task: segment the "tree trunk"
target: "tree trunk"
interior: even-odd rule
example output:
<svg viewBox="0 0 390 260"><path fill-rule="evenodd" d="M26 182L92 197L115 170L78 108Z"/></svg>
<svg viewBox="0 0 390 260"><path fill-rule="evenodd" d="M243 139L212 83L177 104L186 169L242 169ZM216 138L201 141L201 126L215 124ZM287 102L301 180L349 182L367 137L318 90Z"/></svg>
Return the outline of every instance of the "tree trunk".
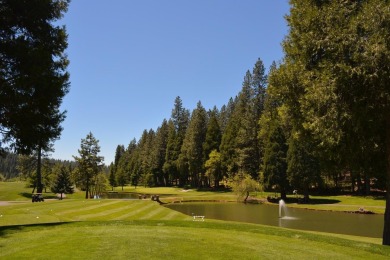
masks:
<svg viewBox="0 0 390 260"><path fill-rule="evenodd" d="M37 193L42 193L43 189L42 181L41 166L41 157L42 153L40 145L38 148L37 168Z"/></svg>
<svg viewBox="0 0 390 260"><path fill-rule="evenodd" d="M249 191L247 191L246 194L246 196L244 200L244 203L246 203L249 196Z"/></svg>
<svg viewBox="0 0 390 260"><path fill-rule="evenodd" d="M89 195L88 197L89 189L89 182L87 179L86 186L86 190L85 199L88 199Z"/></svg>
<svg viewBox="0 0 390 260"><path fill-rule="evenodd" d="M386 161L387 159L386 166L387 166L386 173L386 206L384 218L384 222L383 239L382 244L385 245L390 245L390 115L389 115L386 121Z"/></svg>

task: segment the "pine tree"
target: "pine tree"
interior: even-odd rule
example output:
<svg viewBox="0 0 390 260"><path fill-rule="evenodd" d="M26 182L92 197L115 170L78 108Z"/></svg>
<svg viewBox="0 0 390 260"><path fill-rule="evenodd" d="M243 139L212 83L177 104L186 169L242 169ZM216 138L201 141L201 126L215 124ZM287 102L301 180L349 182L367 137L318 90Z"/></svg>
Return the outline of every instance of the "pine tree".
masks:
<svg viewBox="0 0 390 260"><path fill-rule="evenodd" d="M153 146L152 155L152 169L156 176L156 184L158 185L162 185L166 186L167 184L167 180L164 175L163 167L165 162L165 155L167 147L168 140L168 136L169 128L168 123L166 119L164 119L161 125L157 130L156 133L155 142Z"/></svg>
<svg viewBox="0 0 390 260"><path fill-rule="evenodd" d="M203 144L203 160L206 161L209 159L210 152L214 150L219 151L222 136L219 124L218 122L217 113L216 111L211 111L210 114L207 126L206 135L205 140Z"/></svg>
<svg viewBox="0 0 390 260"><path fill-rule="evenodd" d="M73 156L77 163L78 173L77 179L80 184L85 188L86 193L85 197L87 200L89 196L90 189L94 183L93 184L94 179L100 171L101 166L104 159L103 157L98 155L100 151L99 141L95 138L91 132L86 136L86 138L81 140L81 147L78 151L80 157Z"/></svg>
<svg viewBox="0 0 390 260"><path fill-rule="evenodd" d="M53 141L59 138L62 130L61 124L65 117L65 112L59 111L62 100L69 90L69 75L66 71L68 61L65 52L67 45L67 35L64 27L54 25L63 15L67 10L69 0L47 1L34 0L28 1L12 0L3 0L0 7L0 17L4 18L0 24L0 81L1 85L0 100L0 131L5 142L10 142L12 147L19 153L28 154L35 152L37 156L36 183L38 193L42 192L43 186L42 182L41 165L42 153L51 151Z"/></svg>
<svg viewBox="0 0 390 260"><path fill-rule="evenodd" d="M181 174L185 175L181 178L185 183L187 180L190 176L192 186L197 186L201 185L204 178L199 174L203 174L204 158L203 145L206 135L207 125L206 127L207 115L206 111L200 101L197 104L197 108L193 110L192 114L191 119L188 126L181 150L180 159L181 170ZM188 172L189 176L186 176Z"/></svg>
<svg viewBox="0 0 390 260"><path fill-rule="evenodd" d="M59 173L57 175L53 185L51 188L51 191L55 193L60 193L60 198L62 201L63 197L63 194L71 194L75 191L74 190L70 177L70 173L66 168L65 166L62 166L60 169Z"/></svg>
<svg viewBox="0 0 390 260"><path fill-rule="evenodd" d="M117 184L116 179L115 171L115 167L113 163L111 163L110 166L109 182L109 183L112 188L112 192L113 191Z"/></svg>
<svg viewBox="0 0 390 260"><path fill-rule="evenodd" d="M379 0L347 1L318 1L292 0L290 14L286 18L290 27L289 34L283 43L285 57L279 70L285 84L281 86L280 93L284 101L286 114L298 119L292 122L298 134L303 132L296 128L300 125L313 137L316 151L323 158L330 155L345 163L344 167L358 170L368 177L373 171L365 161L368 157L375 162L387 161L387 179L390 180L390 102L389 98L390 46L390 2ZM386 199L386 206L383 244L390 245L390 195L388 191ZM390 190L390 181L388 181L386 190Z"/></svg>

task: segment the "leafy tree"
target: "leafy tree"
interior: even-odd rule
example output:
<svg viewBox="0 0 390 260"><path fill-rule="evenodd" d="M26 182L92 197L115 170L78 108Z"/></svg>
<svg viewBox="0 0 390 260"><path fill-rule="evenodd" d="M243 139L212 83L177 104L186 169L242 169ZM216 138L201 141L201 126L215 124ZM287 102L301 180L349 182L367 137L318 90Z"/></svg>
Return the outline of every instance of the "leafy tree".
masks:
<svg viewBox="0 0 390 260"><path fill-rule="evenodd" d="M217 188L219 187L219 183L222 179L222 169L221 154L216 150L212 150L208 157L210 158L205 162L205 163L206 174L208 175L208 179L215 185L213 186Z"/></svg>
<svg viewBox="0 0 390 260"><path fill-rule="evenodd" d="M62 201L63 197L63 194L72 194L74 191L70 176L70 172L67 170L65 166L61 166L59 173L57 175L52 187L51 186L51 191L55 193L60 193L60 198Z"/></svg>
<svg viewBox="0 0 390 260"><path fill-rule="evenodd" d="M246 202L249 196L250 192L256 191L260 191L261 189L260 185L254 180L253 180L251 176L247 174L242 174L240 173L231 178L231 182L233 190L237 195L239 200L240 199L244 198L244 202Z"/></svg>
<svg viewBox="0 0 390 260"><path fill-rule="evenodd" d="M95 138L91 132L86 136L86 138L81 140L81 148L78 150L79 156L73 156L77 163L78 173L76 178L85 190L86 192L85 198L88 199L90 192L92 195L92 191L89 189L94 186L94 181L97 177L97 176L101 169L104 158L98 155L100 151L99 141Z"/></svg>
<svg viewBox="0 0 390 260"><path fill-rule="evenodd" d="M99 172L98 174L94 176L93 180L93 184L91 188L91 195L95 197L96 196L100 197L104 191L105 192L107 190L108 182L106 173L102 172Z"/></svg>
<svg viewBox="0 0 390 260"><path fill-rule="evenodd" d="M52 142L59 138L62 130L61 123L65 118L65 112L60 112L60 107L63 97L67 94L69 87L69 76L66 69L69 62L64 52L67 46L67 38L65 27L54 26L67 10L69 0L46 1L34 0L28 1L16 0L5 0L0 2L0 17L2 17L0 25L0 83L1 87L0 96L0 130L2 134L4 143L9 143L19 153L31 155L33 151L37 154L36 183L38 192L42 192L43 186L42 182L41 163L42 153L52 149Z"/></svg>

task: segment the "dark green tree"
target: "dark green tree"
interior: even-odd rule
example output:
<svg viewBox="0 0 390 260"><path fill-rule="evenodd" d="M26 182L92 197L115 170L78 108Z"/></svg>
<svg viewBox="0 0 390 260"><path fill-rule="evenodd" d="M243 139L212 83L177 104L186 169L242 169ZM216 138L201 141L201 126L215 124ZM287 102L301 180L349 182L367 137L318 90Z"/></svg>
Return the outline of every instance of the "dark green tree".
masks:
<svg viewBox="0 0 390 260"><path fill-rule="evenodd" d="M86 193L85 198L88 199L89 195L90 189L94 184L94 179L99 173L101 169L104 158L99 155L100 151L99 141L95 138L91 132L86 136L86 138L81 140L81 148L78 150L79 156L73 156L73 157L77 163L78 173L76 177L77 180L82 186L85 190Z"/></svg>
<svg viewBox="0 0 390 260"><path fill-rule="evenodd" d="M51 186L51 191L55 193L60 193L60 198L62 201L63 197L63 194L72 194L74 191L70 176L70 172L68 170L65 166L61 166L59 173L57 175L52 187Z"/></svg>
<svg viewBox="0 0 390 260"><path fill-rule="evenodd" d="M172 180L174 179L176 182L179 177L180 168L185 169L182 167L180 167L179 160L179 156L188 125L190 116L190 112L183 107L181 98L177 96L174 102L174 107L172 110L168 133L168 139L166 155L164 166L163 166L165 174L171 175Z"/></svg>
<svg viewBox="0 0 390 260"><path fill-rule="evenodd" d="M112 191L115 189L113 188L117 186L116 177L115 171L115 167L113 163L110 164L109 182L109 183L112 188Z"/></svg>
<svg viewBox="0 0 390 260"><path fill-rule="evenodd" d="M36 182L38 192L42 192L43 185L42 181L41 166L42 152L51 151L53 141L59 138L62 130L61 124L65 117L65 112L60 112L60 105L69 88L69 76L66 70L68 62L65 52L67 45L67 37L65 28L55 25L67 10L69 1L63 0L42 1L38 0L25 1L21 0L5 0L0 2L0 88L0 129L4 143L9 143L19 153L30 154L34 151L37 155Z"/></svg>
<svg viewBox="0 0 390 260"><path fill-rule="evenodd" d="M285 56L282 68L291 75L282 92L288 114L300 117L300 125L314 137L320 156L330 154L341 161L345 167L356 169L369 179L372 169L366 161L369 157L374 163L384 161L387 165L387 191L390 191L390 97L389 91L390 53L390 2L379 0L347 1L322 1L292 0L290 14L287 19L290 30L283 44ZM390 245L390 193L387 192L385 219L383 238L383 244ZM371 157L376 154L376 158Z"/></svg>
<svg viewBox="0 0 390 260"><path fill-rule="evenodd" d="M289 184L287 177L287 153L288 147L286 137L286 132L283 128L283 123L279 115L278 110L282 104L280 99L275 95L275 91L278 87L276 62L273 62L269 71L269 85L268 85L264 108L259 121L259 136L260 146L263 147L263 153L261 175L261 179L266 189L276 188L281 194L281 199L286 199L287 191Z"/></svg>
<svg viewBox="0 0 390 260"><path fill-rule="evenodd" d="M168 138L168 134L169 130L168 123L166 119L164 119L161 125L157 130L152 152L152 170L155 176L156 180L156 184L159 185L167 186L168 182L168 181L165 177L164 173L163 168L165 161L165 155L167 148Z"/></svg>
<svg viewBox="0 0 390 260"><path fill-rule="evenodd" d="M286 139L282 129L276 120L271 122L263 141L265 145L264 149L263 166L263 180L265 185L269 188L276 186L279 190L281 194L281 198L285 200L286 198L288 185L287 174L287 164L286 160L288 147Z"/></svg>
<svg viewBox="0 0 390 260"><path fill-rule="evenodd" d="M219 151L219 147L221 143L221 140L222 136L217 116L217 110L216 112L215 110L210 112L209 120L208 121L205 140L203 144L203 155L204 159L202 160L207 161L209 158L209 154L214 150Z"/></svg>
<svg viewBox="0 0 390 260"><path fill-rule="evenodd" d="M197 104L197 108L193 110L183 143L180 156L179 156L181 164L183 168L179 168L183 170L184 175L181 179L185 182L187 181L187 177L191 178L191 187L200 186L204 180L203 176L204 170L204 162L203 144L205 140L207 127L207 115L206 111L202 105L200 101ZM190 176L186 176L187 171ZM188 167L187 169L183 169L184 167Z"/></svg>
<svg viewBox="0 0 390 260"><path fill-rule="evenodd" d="M167 145L165 155L165 161L163 167L164 177L166 181L167 185L172 185L173 180L177 178L178 178L178 170L176 166L176 161L179 156L179 153L176 148L177 136L175 128L172 120L168 120L168 134Z"/></svg>

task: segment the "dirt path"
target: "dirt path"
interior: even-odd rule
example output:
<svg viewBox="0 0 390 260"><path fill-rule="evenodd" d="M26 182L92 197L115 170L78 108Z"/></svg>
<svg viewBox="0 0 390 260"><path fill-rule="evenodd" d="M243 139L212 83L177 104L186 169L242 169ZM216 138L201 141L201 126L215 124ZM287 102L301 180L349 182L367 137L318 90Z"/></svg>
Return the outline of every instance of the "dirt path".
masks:
<svg viewBox="0 0 390 260"><path fill-rule="evenodd" d="M17 204L20 204L30 202L28 201L0 201L0 206L5 206Z"/></svg>

